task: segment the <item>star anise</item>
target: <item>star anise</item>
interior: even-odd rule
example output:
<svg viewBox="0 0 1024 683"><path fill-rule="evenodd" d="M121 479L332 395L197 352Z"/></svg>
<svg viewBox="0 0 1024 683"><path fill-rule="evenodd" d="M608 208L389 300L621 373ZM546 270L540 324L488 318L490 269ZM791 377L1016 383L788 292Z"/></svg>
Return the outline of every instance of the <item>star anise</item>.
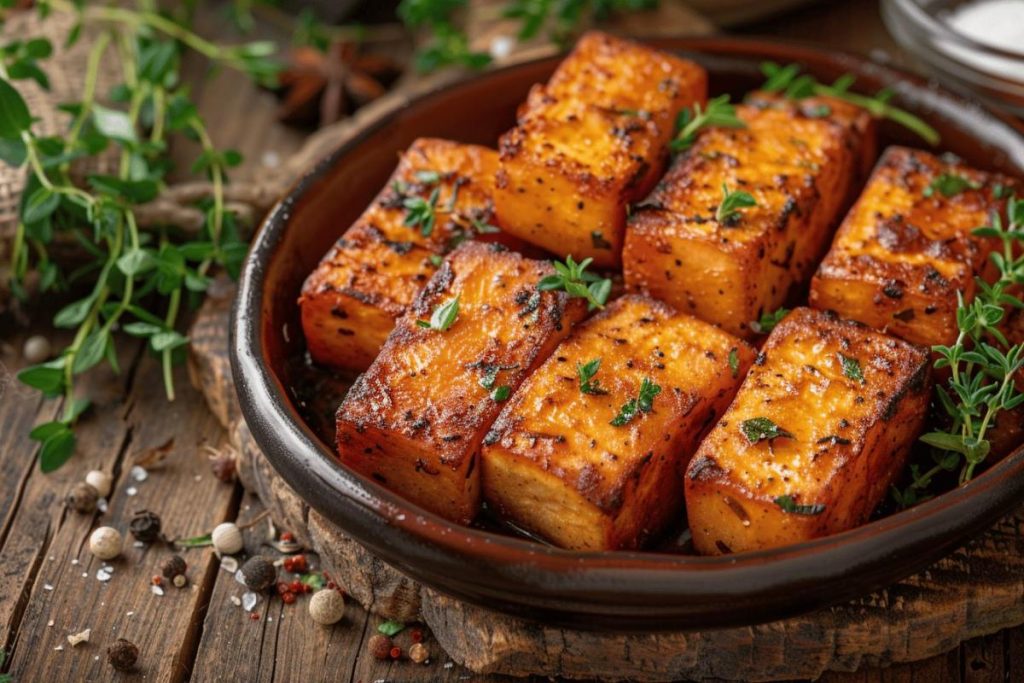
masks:
<svg viewBox="0 0 1024 683"><path fill-rule="evenodd" d="M317 124L323 126L337 121L367 103L382 96L401 71L398 64L384 56L363 54L357 42L334 42L325 52L309 46L296 47L290 53L288 67L277 77L284 99L279 108L278 117L281 121L292 124Z"/></svg>

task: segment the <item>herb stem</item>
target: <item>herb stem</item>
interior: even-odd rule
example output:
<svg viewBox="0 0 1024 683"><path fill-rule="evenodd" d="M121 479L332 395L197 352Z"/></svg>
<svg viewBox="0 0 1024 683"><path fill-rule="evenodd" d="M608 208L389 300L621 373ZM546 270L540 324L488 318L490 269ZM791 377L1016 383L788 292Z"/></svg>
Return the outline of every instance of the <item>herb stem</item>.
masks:
<svg viewBox="0 0 1024 683"><path fill-rule="evenodd" d="M939 144L941 138L937 131L931 126L918 117L906 111L890 105L878 99L839 89L827 85L815 83L813 87L814 93L846 101L861 107L867 110L876 117L889 119L903 126L917 134L932 146Z"/></svg>
<svg viewBox="0 0 1024 683"><path fill-rule="evenodd" d="M99 67L102 57L110 43L110 32L104 31L99 34L88 56L80 110L74 120L65 143L65 151L71 151L77 142L84 124L91 112L97 86ZM69 161L61 165L62 171L66 173L70 165Z"/></svg>

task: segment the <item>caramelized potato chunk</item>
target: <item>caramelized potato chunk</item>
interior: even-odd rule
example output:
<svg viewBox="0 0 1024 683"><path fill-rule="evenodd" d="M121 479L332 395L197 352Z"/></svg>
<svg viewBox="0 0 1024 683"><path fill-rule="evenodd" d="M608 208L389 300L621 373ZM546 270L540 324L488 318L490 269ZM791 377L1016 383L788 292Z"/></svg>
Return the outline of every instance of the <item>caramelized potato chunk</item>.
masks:
<svg viewBox="0 0 1024 683"><path fill-rule="evenodd" d="M838 116L839 108L825 116L793 106L766 107L737 106L737 114L748 126L742 129L711 128L702 132L690 150L678 157L664 179L647 200L635 207L629 222L623 256L625 281L630 290L643 292L743 337L751 334L750 323L784 303L791 288L808 280L852 194L851 187L872 127L860 132L858 119ZM757 205L717 217L724 195L723 188L750 193Z"/></svg>
<svg viewBox="0 0 1024 683"><path fill-rule="evenodd" d="M536 85L520 110L516 126L501 138L495 205L504 227L513 234L563 256L592 257L597 267L615 267L620 260L627 205L646 195L662 173L677 114L686 107L706 99L706 74L700 67L688 61L600 33L585 34L546 85Z"/></svg>
<svg viewBox="0 0 1024 683"><path fill-rule="evenodd" d="M504 517L564 548L591 550L639 547L681 514L683 497L681 473L703 434L728 405L755 355L746 343L696 318L679 314L661 302L633 294L616 300L604 311L579 326L526 381L504 409L483 443L482 458L484 498ZM647 411L641 404L629 411L630 402L650 399ZM591 374L595 359L600 366Z"/></svg>
<svg viewBox="0 0 1024 683"><path fill-rule="evenodd" d="M974 277L985 273L988 254L997 243L971 234L974 229L990 223L990 213L1004 211L1005 201L994 196L1013 187L1014 181L1002 176L980 172L955 161L945 160L923 151L890 146L880 160L865 189L839 229L832 246L811 282L810 305L835 311L842 315L923 345L951 344L957 336L956 314L958 290L970 302L976 289Z"/></svg>
<svg viewBox="0 0 1024 683"><path fill-rule="evenodd" d="M467 523L476 515L479 503L478 451L481 441L510 394L533 369L543 362L576 322L586 314L584 300L570 298L563 292L539 292L536 284L554 271L549 263L531 260L494 245L468 242L452 252L395 327L376 360L355 382L336 414L338 454L345 463L422 506L456 522ZM439 308L451 312L451 302L457 302L457 315L439 316Z"/></svg>
<svg viewBox="0 0 1024 683"><path fill-rule="evenodd" d="M372 362L399 317L436 270L434 262L461 240L479 235L479 226L493 226L493 176L497 167L497 153L487 148L434 139L419 139L406 151L386 188L348 231L341 237L304 284L300 300L302 324L310 354L318 362L340 369L362 371ZM433 192L433 220L410 225L410 211L404 205L405 199L418 197L430 204ZM502 234L486 232L484 238L503 238Z"/></svg>
<svg viewBox="0 0 1024 683"><path fill-rule="evenodd" d="M800 307L788 315L771 334L727 412L702 443L690 463L685 478L686 509L695 547L702 555L741 552L791 544L843 531L866 522L902 469L911 445L923 426L930 393L930 354L924 349L825 312Z"/></svg>

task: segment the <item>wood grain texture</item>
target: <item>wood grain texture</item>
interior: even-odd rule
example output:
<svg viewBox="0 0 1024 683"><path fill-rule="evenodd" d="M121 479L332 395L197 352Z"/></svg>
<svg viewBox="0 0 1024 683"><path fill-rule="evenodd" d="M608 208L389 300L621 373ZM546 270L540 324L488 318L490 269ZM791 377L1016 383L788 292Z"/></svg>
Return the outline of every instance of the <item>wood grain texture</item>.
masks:
<svg viewBox="0 0 1024 683"><path fill-rule="evenodd" d="M921 660L953 650L963 641L1024 623L1024 507L1000 521L990 531L921 573L860 600L796 618L757 626L695 633L603 634L549 627L486 610L420 586L371 554L302 502L268 464L246 430L236 425L231 431L243 460L241 471L252 470L256 493L274 513L296 532L300 524L325 565L348 588L355 599L376 614L406 620L419 616L433 631L441 647L460 664L474 672L520 676L534 674L646 681L674 679L784 680L794 678L816 678L829 671L846 672ZM216 339L204 336L208 343L193 346L197 366L211 369L226 362L226 338L220 338L221 348L210 346ZM227 330L227 321L203 321L206 316L224 315L212 305L200 312L196 324L210 330ZM989 646L971 657L984 664L977 671L993 671L997 657ZM215 388L215 401L222 400L225 391ZM215 382L202 380L202 387L213 387ZM226 376L222 371L210 370L218 377Z"/></svg>

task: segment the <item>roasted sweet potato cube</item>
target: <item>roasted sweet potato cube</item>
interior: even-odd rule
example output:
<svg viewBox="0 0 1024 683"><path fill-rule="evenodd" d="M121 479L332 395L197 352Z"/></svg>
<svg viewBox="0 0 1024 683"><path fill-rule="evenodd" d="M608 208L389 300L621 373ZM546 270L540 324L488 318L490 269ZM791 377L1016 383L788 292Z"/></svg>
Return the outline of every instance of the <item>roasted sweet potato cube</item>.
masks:
<svg viewBox="0 0 1024 683"><path fill-rule="evenodd" d="M571 299L563 292L539 292L536 284L554 271L549 263L528 259L495 245L468 242L452 252L395 327L376 360L352 387L336 414L338 454L345 463L422 506L456 522L467 523L476 515L479 503L478 451L481 441L510 394L535 367L541 364L587 310L583 299ZM457 300L457 316L446 330L427 326L438 309Z"/></svg>
<svg viewBox="0 0 1024 683"><path fill-rule="evenodd" d="M801 308L790 313L772 332L729 408L698 449L688 467L685 480L686 509L695 548L702 554L722 554L783 546L843 531L866 522L904 466L908 452L923 426L930 395L930 356L927 350L825 312Z"/></svg>
<svg viewBox="0 0 1024 683"><path fill-rule="evenodd" d="M434 139L419 139L405 152L388 185L359 219L334 245L305 283L300 300L302 324L310 354L318 362L341 369L361 371L371 363L396 321L437 268L434 261L466 238L507 240L510 236L493 232L493 177L497 167L497 153L487 148ZM432 223L425 220L411 226L405 199L417 196L429 203L434 192Z"/></svg>
<svg viewBox="0 0 1024 683"><path fill-rule="evenodd" d="M851 179L855 178L864 139L848 121L811 115L795 107L738 107L737 114L748 126L742 129L711 128L702 132L690 150L680 155L652 195L632 210L623 254L625 282L630 290L646 293L740 336L751 336L750 323L784 303L792 287L806 282L827 245L851 194ZM746 191L757 204L717 220L717 210L724 197L723 185L734 191Z"/></svg>
<svg viewBox="0 0 1024 683"><path fill-rule="evenodd" d="M511 522L566 548L591 550L640 547L683 513L682 471L703 435L726 409L754 356L753 348L726 332L647 297L632 295L615 300L606 310L577 327L538 370L529 377L504 409L484 441L482 456L484 499ZM629 421L617 420L625 407L638 398L645 380L658 388L646 413L642 407L632 411ZM596 374L588 375L587 365L599 359Z"/></svg>
<svg viewBox="0 0 1024 683"><path fill-rule="evenodd" d="M585 35L555 73L548 84L535 86L520 111L517 126L503 136L500 143L501 161L496 183L495 206L504 228L520 238L542 246L561 256L592 257L597 267L611 267L619 264L627 205L646 195L662 173L677 114L684 108L706 98L706 73L694 63L598 32Z"/></svg>
<svg viewBox="0 0 1024 683"><path fill-rule="evenodd" d="M958 290L968 302L973 298L976 287L974 277L985 274L988 254L998 242L972 235L974 229L989 223L991 213L1005 211L1005 197L1016 182L1000 175L980 172L951 159L943 159L923 151L892 146L886 150L859 199L844 220L829 251L812 280L810 305L835 312L918 344L932 345L953 343L957 335L956 315Z"/></svg>

